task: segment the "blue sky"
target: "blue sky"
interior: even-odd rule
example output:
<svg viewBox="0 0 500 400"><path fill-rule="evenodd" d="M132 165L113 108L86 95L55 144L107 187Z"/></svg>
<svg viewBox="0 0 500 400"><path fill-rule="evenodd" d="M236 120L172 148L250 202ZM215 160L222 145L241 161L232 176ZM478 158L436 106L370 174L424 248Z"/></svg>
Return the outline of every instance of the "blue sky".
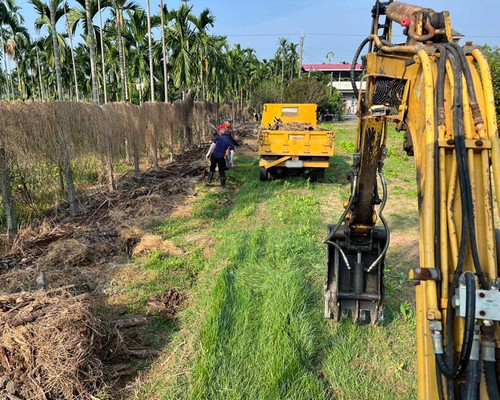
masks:
<svg viewBox="0 0 500 400"><path fill-rule="evenodd" d="M279 37L284 37L295 43L299 43L301 32L305 33L304 52L304 63L320 63L327 62L326 54L331 51L335 54L331 62L351 61L355 50L363 39L369 32L371 21L371 9L375 0L316 0L312 1L296 0L245 0L191 0L195 14L208 7L216 17L215 27L210 32L227 36L231 44L239 43L244 47L250 47L255 49L259 58L271 58L276 51ZM475 0L474 5L471 0L410 1L406 2L431 8L437 11L449 10L453 28L466 36L464 40L470 40L478 44L489 44L493 46L500 46L500 29L495 19L500 13L500 2L493 0ZM27 0L17 0L30 32L35 35L33 24L35 17L32 7ZM169 8L177 8L181 1L164 0ZM152 13L158 10L159 0L151 0ZM134 0L144 8L147 0ZM60 29L65 29L62 23Z"/></svg>

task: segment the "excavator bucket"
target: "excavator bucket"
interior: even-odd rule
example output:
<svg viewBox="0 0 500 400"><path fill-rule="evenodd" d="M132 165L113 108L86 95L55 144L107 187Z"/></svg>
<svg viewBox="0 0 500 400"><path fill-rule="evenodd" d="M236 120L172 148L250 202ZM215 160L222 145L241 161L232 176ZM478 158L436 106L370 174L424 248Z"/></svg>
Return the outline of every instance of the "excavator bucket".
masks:
<svg viewBox="0 0 500 400"><path fill-rule="evenodd" d="M344 225L331 235L335 228L333 225L328 225L328 235L332 237L327 243L327 254L325 300L325 318L332 318L336 321L346 318L351 314L354 322L367 322L374 324L383 320L383 312L381 304L383 295L384 256L376 262L384 248L387 239L385 229L381 227L375 227L365 236L361 238L357 234L355 242L349 235L348 228Z"/></svg>

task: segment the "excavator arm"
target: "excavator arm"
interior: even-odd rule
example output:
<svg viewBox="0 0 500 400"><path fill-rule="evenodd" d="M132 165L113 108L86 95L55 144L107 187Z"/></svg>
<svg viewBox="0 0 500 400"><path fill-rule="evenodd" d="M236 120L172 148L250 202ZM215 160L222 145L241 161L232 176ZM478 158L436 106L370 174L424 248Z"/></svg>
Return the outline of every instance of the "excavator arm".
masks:
<svg viewBox="0 0 500 400"><path fill-rule="evenodd" d="M416 282L418 399L500 399L495 366L497 362L500 313L500 299L497 252L499 247L495 227L500 211L500 184L500 152L492 84L488 64L480 49L469 42L463 48L454 41L449 14L397 2L377 3L372 12L373 22L371 33L356 52L354 66L364 47L370 46L364 60L366 71L358 103L358 131L351 175L351 195L338 223L329 227L327 239L327 272L325 298L325 316L338 320L351 314L355 321L365 320L374 323L382 319L383 279L384 259L390 240L389 227L382 213L387 200L387 186L383 172L389 123L395 124L397 130L405 131L404 149L414 156L417 174L420 236L420 267L410 270L410 278ZM404 44L392 43L393 22L402 25L407 39Z"/></svg>

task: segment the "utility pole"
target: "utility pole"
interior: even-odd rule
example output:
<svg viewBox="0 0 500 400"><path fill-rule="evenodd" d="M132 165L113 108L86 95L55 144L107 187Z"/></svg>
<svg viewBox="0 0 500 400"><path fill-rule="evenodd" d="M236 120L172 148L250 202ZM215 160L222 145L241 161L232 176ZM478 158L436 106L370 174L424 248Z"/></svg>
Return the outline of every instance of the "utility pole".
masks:
<svg viewBox="0 0 500 400"><path fill-rule="evenodd" d="M301 35L300 42L300 47L299 68L299 79L301 79L302 73L303 54L304 40L305 36L303 32L303 30Z"/></svg>
<svg viewBox="0 0 500 400"><path fill-rule="evenodd" d="M331 64L332 57L334 56L334 52L333 51L329 51L326 56L326 59L327 57L329 63ZM330 96L332 92L333 82L333 69L330 74L331 75L330 78Z"/></svg>

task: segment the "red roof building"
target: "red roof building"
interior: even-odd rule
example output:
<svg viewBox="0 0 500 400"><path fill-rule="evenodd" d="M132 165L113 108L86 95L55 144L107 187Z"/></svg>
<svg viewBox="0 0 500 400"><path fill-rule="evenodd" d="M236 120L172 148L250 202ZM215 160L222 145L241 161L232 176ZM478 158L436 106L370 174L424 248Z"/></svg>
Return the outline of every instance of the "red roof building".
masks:
<svg viewBox="0 0 500 400"><path fill-rule="evenodd" d="M312 71L328 72L347 71L351 70L351 64L303 64L302 67L303 71L307 72ZM357 63L355 70L360 72L362 69L362 65Z"/></svg>

